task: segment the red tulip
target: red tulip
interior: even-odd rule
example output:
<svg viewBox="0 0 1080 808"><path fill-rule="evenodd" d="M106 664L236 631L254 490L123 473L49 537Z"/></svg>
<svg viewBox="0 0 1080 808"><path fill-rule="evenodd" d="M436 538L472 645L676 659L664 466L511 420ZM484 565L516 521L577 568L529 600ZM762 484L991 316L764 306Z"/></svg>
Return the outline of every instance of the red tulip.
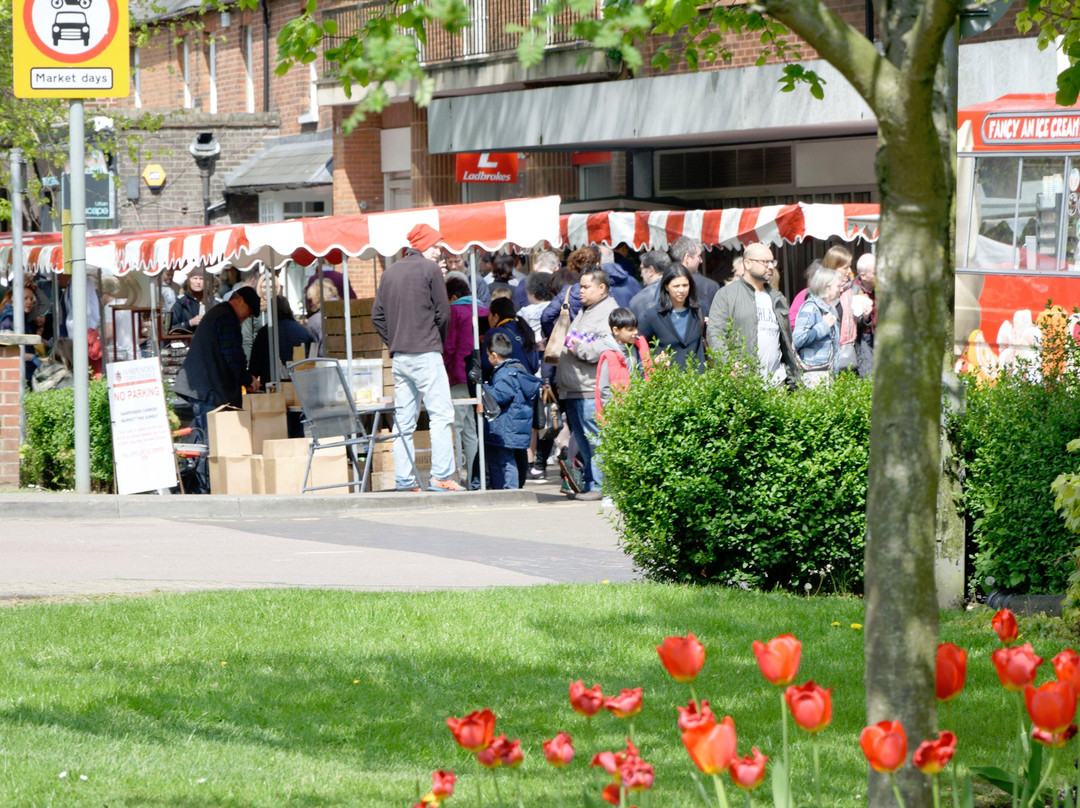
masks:
<svg viewBox="0 0 1080 808"><path fill-rule="evenodd" d="M452 796L456 779L453 771L438 770L433 773L433 782L431 794L438 798L443 798Z"/></svg>
<svg viewBox="0 0 1080 808"><path fill-rule="evenodd" d="M924 774L933 775L941 772L954 755L957 738L952 732L944 731L939 733L938 739L933 741L925 741L920 744L913 755L913 764Z"/></svg>
<svg viewBox="0 0 1080 808"><path fill-rule="evenodd" d="M940 643L937 650L936 667L936 692L938 700L944 702L950 701L960 693L965 684L967 655L965 650L951 643Z"/></svg>
<svg viewBox="0 0 1080 808"><path fill-rule="evenodd" d="M730 716L726 716L722 722L695 727L682 733L682 740L696 766L705 774L716 774L725 770L736 757L736 736L734 722Z"/></svg>
<svg viewBox="0 0 1080 808"><path fill-rule="evenodd" d="M766 679L774 685L785 686L791 683L797 674L801 653L801 643L792 635L786 634L777 637L767 643L753 641L753 650L762 673Z"/></svg>
<svg viewBox="0 0 1080 808"><path fill-rule="evenodd" d="M600 766L617 779L619 767L623 764L628 757L638 756L638 750L631 741L627 738L627 747L624 752L618 753L608 751L597 753L592 760L590 766Z"/></svg>
<svg viewBox="0 0 1080 808"><path fill-rule="evenodd" d="M627 791L642 791L651 789L653 785L655 776L653 766L645 762L638 755L628 756L618 770L622 785Z"/></svg>
<svg viewBox="0 0 1080 808"><path fill-rule="evenodd" d="M1019 692L1034 682L1037 667L1042 664L1043 659L1035 655L1029 642L1021 646L996 649L992 654L992 660L996 668L1000 680L1004 687L1010 691Z"/></svg>
<svg viewBox="0 0 1080 808"><path fill-rule="evenodd" d="M689 700L687 707L677 707L679 714L678 725L679 731L685 731L703 724L712 724L716 722L715 717L711 711L708 700L702 700L700 703L700 713L698 705L695 701Z"/></svg>
<svg viewBox="0 0 1080 808"><path fill-rule="evenodd" d="M463 718L448 718L447 723L456 741L465 749L471 752L477 752L486 748L491 744L494 732L495 716L489 708L481 711L475 711Z"/></svg>
<svg viewBox="0 0 1080 808"><path fill-rule="evenodd" d="M588 717L595 715L604 705L604 697L599 685L595 685L590 689L586 690L582 681L579 680L570 684L570 700L572 708L581 715Z"/></svg>
<svg viewBox="0 0 1080 808"><path fill-rule="evenodd" d="M519 739L516 739L504 744L500 750L500 758L503 765L509 768L517 768L523 761L523 753L521 748Z"/></svg>
<svg viewBox="0 0 1080 808"><path fill-rule="evenodd" d="M1077 725L1072 723L1064 732L1057 734L1049 733L1036 727L1032 730L1032 739L1045 746L1059 748L1063 746L1077 734Z"/></svg>
<svg viewBox="0 0 1080 808"><path fill-rule="evenodd" d="M602 799L610 804L618 806L620 803L620 785L617 781L606 786L603 790L602 795Z"/></svg>
<svg viewBox="0 0 1080 808"><path fill-rule="evenodd" d="M785 698L796 724L810 733L815 733L826 727L831 721L831 698L832 688L826 689L819 687L812 680L801 686L789 686L785 692Z"/></svg>
<svg viewBox="0 0 1080 808"><path fill-rule="evenodd" d="M1061 733L1072 723L1077 707L1077 691L1070 682L1051 681L1036 688L1028 684L1024 691L1026 706L1033 725L1051 734Z"/></svg>
<svg viewBox="0 0 1080 808"><path fill-rule="evenodd" d="M702 669L705 659L705 648L691 632L685 637L668 637L656 649L665 668L674 679L680 682L689 682L694 680Z"/></svg>
<svg viewBox="0 0 1080 808"><path fill-rule="evenodd" d="M605 699L604 706L611 713L620 718L632 717L641 711L643 703L643 687L631 689L624 689L616 696Z"/></svg>
<svg viewBox="0 0 1080 808"><path fill-rule="evenodd" d="M503 755L509 743L504 734L501 734L491 742L489 746L476 753L477 761L486 768L490 769L494 769L503 764Z"/></svg>
<svg viewBox="0 0 1080 808"><path fill-rule="evenodd" d="M565 732L560 732L552 739L543 741L543 750L545 757L549 763L557 768L565 767L574 759L575 752L570 735Z"/></svg>
<svg viewBox="0 0 1080 808"><path fill-rule="evenodd" d="M907 740L902 724L898 721L882 721L864 728L860 735L859 741L866 759L874 770L883 773L891 773L903 766L907 753Z"/></svg>
<svg viewBox="0 0 1080 808"><path fill-rule="evenodd" d="M1018 625L1014 614L1008 609L1002 609L995 614L991 622L992 627L1004 644L1009 645L1017 639L1018 635Z"/></svg>
<svg viewBox="0 0 1080 808"><path fill-rule="evenodd" d="M1054 667L1057 681L1069 681L1080 694L1080 655L1071 649L1064 649L1051 660Z"/></svg>
<svg viewBox="0 0 1080 808"><path fill-rule="evenodd" d="M731 778L738 787L745 790L752 790L761 784L764 780L767 757L761 754L757 748L752 748L752 754L742 758L737 758L730 763L728 770Z"/></svg>

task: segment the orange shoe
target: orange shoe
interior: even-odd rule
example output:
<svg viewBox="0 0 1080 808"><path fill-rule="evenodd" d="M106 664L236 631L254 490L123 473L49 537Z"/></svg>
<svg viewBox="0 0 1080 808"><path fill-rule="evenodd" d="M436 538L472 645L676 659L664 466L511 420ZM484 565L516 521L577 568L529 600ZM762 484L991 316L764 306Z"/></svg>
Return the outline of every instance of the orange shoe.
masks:
<svg viewBox="0 0 1080 808"><path fill-rule="evenodd" d="M457 492L467 490L453 479L439 480L435 478L431 478L429 488L429 490L436 491L452 491Z"/></svg>

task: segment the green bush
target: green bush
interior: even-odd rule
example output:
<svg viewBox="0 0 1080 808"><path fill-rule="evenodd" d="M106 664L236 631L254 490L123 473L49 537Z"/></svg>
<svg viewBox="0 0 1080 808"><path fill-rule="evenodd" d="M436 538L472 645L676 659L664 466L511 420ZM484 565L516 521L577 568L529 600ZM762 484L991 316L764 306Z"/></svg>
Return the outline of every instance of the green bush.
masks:
<svg viewBox="0 0 1080 808"><path fill-rule="evenodd" d="M992 576L994 588L1032 594L1062 592L1075 566L1071 556L1078 543L1055 512L1051 485L1060 473L1072 470L1076 462L1068 457L1066 445L1080 434L1080 383L1074 374L1068 373L1041 378L1030 369L1001 374L991 383L968 379L966 412L949 416L949 422L954 444L964 466L964 510L971 520L968 542L974 546L974 572L980 584Z"/></svg>
<svg viewBox="0 0 1080 808"><path fill-rule="evenodd" d="M601 452L606 491L618 505L620 542L646 576L654 580L707 583L817 591L858 589L862 579L871 386L868 381L845 376L828 387L791 393L770 388L757 374L733 373L730 365L721 363L700 374L659 367L649 381L636 384L605 410Z"/></svg>
<svg viewBox="0 0 1080 808"><path fill-rule="evenodd" d="M69 388L36 393L27 393L25 400L26 426L26 442L22 447L21 480L24 485L34 484L51 489L71 489L75 487L74 429L74 389ZM110 415L107 385L104 379L90 381L89 387L90 463L91 484L97 490L110 490L113 484L113 464Z"/></svg>

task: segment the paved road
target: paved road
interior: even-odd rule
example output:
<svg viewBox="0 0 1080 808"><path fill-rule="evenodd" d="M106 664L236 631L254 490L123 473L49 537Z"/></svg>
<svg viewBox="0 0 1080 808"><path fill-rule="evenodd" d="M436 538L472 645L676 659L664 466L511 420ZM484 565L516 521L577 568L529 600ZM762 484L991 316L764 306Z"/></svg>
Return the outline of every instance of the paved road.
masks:
<svg viewBox="0 0 1080 808"><path fill-rule="evenodd" d="M482 506L446 502L437 508L402 508L349 513L325 513L295 517L249 515L243 518L165 518L147 515L52 518L28 518L24 512L5 520L0 542L0 599L233 588L284 587L320 587L362 590L418 590L530 585L557 582L624 581L636 578L631 562L618 548L614 528L595 503L579 503L542 495L536 503L487 503Z"/></svg>

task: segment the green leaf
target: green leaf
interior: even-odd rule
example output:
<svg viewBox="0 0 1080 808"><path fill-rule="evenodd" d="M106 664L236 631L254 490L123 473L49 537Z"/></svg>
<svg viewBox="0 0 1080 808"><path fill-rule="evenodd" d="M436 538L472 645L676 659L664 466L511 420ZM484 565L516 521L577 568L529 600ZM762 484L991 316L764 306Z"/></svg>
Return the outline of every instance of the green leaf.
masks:
<svg viewBox="0 0 1080 808"><path fill-rule="evenodd" d="M329 18L324 21L323 26L326 33L332 36L338 34L338 24L336 20L332 18Z"/></svg>

